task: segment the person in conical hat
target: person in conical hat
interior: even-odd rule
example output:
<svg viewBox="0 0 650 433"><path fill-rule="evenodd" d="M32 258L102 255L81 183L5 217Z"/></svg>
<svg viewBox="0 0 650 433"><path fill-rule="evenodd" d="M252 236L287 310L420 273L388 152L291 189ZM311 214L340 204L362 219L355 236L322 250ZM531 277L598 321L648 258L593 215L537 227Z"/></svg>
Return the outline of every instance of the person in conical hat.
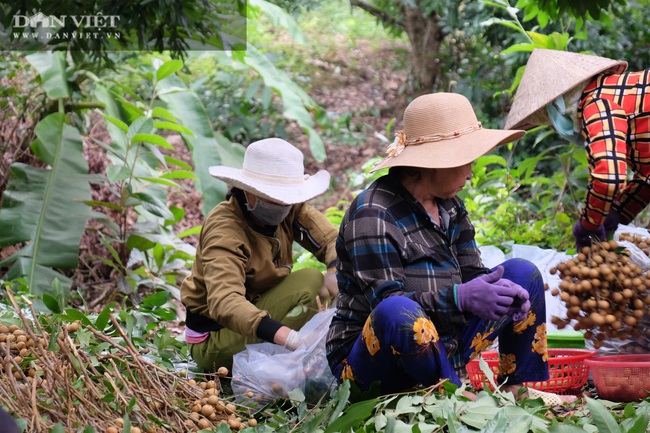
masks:
<svg viewBox="0 0 650 433"><path fill-rule="evenodd" d="M589 163L590 175L584 206L573 230L577 249L590 245L592 241L609 239L620 223L629 224L650 202L650 69L639 71L627 71L627 62L591 55L535 48L530 57L506 121L506 128L520 128L526 130L541 125L550 125L565 139L585 147ZM633 178L627 182L627 169L632 170Z"/></svg>
<svg viewBox="0 0 650 433"><path fill-rule="evenodd" d="M327 338L326 351L331 370L338 381L351 380L364 392L378 381L381 393L395 393L419 386L433 386L444 378L460 386L466 363L491 346L498 337L500 353L505 361L498 380L508 382L503 386L517 395L524 382L548 379L545 300L542 277L535 265L525 259L511 259L492 269L484 267L474 237L475 231L462 201L457 195L471 177L473 161L498 146L521 138L525 131L482 128L467 97L451 93L435 93L417 97L406 108L403 119L404 127L388 150L388 156L373 169L389 168L388 174L379 178L353 200L341 223L337 245L339 296ZM530 398L540 397L548 404L562 404L576 399L528 389Z"/></svg>
<svg viewBox="0 0 650 433"><path fill-rule="evenodd" d="M215 166L209 168L210 174L230 186L227 199L211 210L202 227L191 272L181 284L181 298L187 313L185 335L193 360L208 373L222 367L231 368L234 355L244 349L246 344L267 341L295 350L301 343L297 331L319 310L317 295L331 299L338 291L335 272L336 258L335 242L338 232L325 216L305 202L325 192L329 186L330 176L324 169L310 176L304 173L303 153L287 141L277 138L268 138L251 143L246 149L242 168ZM325 275L316 269L304 268L292 273L294 240L329 268Z"/></svg>

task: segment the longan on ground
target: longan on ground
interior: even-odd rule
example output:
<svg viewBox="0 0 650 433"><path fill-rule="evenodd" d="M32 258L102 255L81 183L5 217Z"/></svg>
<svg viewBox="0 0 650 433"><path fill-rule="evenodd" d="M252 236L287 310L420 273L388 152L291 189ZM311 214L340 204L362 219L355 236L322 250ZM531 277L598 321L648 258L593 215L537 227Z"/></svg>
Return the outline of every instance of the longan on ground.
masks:
<svg viewBox="0 0 650 433"><path fill-rule="evenodd" d="M639 266L629 260L627 251L622 249L615 240L593 244L580 250L576 256L550 269L552 275L558 274L561 280L557 288L551 290L552 296L559 296L566 306L567 314L565 318L553 317L552 322L561 330L573 320L577 322L573 329L585 331L585 338L591 340L596 348L600 347L607 338L626 340L639 333L639 325L641 321L648 318L648 306L650 306L650 280ZM650 349L649 339L635 341L645 346L645 349Z"/></svg>

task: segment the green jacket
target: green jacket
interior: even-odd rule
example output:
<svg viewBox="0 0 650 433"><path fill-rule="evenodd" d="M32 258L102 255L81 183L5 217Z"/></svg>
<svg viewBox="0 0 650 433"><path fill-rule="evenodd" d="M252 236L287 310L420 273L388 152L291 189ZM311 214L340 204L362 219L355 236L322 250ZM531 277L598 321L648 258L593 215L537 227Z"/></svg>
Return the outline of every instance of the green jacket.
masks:
<svg viewBox="0 0 650 433"><path fill-rule="evenodd" d="M276 285L291 272L293 261L293 241L297 242L312 253L321 262L330 265L336 261L335 244L338 232L323 214L308 204L295 204L288 216L277 228L274 235L265 235L262 230L249 220L234 194L230 199L219 204L208 215L203 225L191 274L183 282L181 288L181 300L188 311L208 318L220 325L247 337L255 337L259 323L269 313L258 309L253 303L259 295Z"/></svg>

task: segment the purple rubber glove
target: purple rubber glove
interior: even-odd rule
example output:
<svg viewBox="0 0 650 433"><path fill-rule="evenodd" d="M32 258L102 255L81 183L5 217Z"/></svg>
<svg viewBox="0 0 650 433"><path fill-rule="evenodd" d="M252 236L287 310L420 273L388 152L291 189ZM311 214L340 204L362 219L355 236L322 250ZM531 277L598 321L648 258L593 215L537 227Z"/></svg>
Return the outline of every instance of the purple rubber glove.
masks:
<svg viewBox="0 0 650 433"><path fill-rule="evenodd" d="M528 294L524 289L508 280L502 279L504 271L503 266L498 266L496 270L489 274L482 275L466 283L460 284L456 286L456 299L457 305L460 311L469 312L481 318L493 321L498 321L508 313L516 298L524 299L528 300ZM516 308L520 308L524 305L520 305Z"/></svg>
<svg viewBox="0 0 650 433"><path fill-rule="evenodd" d="M576 247L579 252L584 246L591 246L592 242L596 242L606 240L606 235L604 226L600 226L594 231L589 231L578 221L573 228L573 234L575 238L576 242Z"/></svg>
<svg viewBox="0 0 650 433"><path fill-rule="evenodd" d="M514 299L514 301L507 314L516 322L524 320L527 316L530 309L530 304L529 295L527 291L520 286L513 282L509 282L514 286L520 288L521 290ZM509 281L503 279L500 281Z"/></svg>
<svg viewBox="0 0 650 433"><path fill-rule="evenodd" d="M608 240L612 237L618 226L618 225L622 223L622 217L618 212L614 211L610 211L610 212L606 218L604 223L604 227L606 234Z"/></svg>
<svg viewBox="0 0 650 433"><path fill-rule="evenodd" d="M527 300L518 307L511 307L511 311L508 313L514 322L519 322L525 319L528 315L530 308L530 302L531 301Z"/></svg>

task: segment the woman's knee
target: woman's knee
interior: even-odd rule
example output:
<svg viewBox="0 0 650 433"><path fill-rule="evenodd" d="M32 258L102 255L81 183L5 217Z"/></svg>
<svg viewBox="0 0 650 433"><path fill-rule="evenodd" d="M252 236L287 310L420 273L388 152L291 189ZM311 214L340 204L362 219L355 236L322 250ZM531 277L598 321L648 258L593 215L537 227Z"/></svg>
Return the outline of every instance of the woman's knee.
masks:
<svg viewBox="0 0 650 433"><path fill-rule="evenodd" d="M374 320L379 320L387 322L403 321L407 320L415 315L418 316L425 314L422 308L416 301L404 296L392 296L382 300L373 310L371 314Z"/></svg>
<svg viewBox="0 0 650 433"><path fill-rule="evenodd" d="M528 260L521 258L513 258L502 263L504 270L503 278L509 279L527 289L535 285L539 284L543 285L543 279L541 274L536 265Z"/></svg>
<svg viewBox="0 0 650 433"><path fill-rule="evenodd" d="M316 269L312 268L304 268L290 274L290 277L296 279L300 282L300 286L309 291L310 295L311 293L317 294L320 290L323 284L324 278L322 272Z"/></svg>

